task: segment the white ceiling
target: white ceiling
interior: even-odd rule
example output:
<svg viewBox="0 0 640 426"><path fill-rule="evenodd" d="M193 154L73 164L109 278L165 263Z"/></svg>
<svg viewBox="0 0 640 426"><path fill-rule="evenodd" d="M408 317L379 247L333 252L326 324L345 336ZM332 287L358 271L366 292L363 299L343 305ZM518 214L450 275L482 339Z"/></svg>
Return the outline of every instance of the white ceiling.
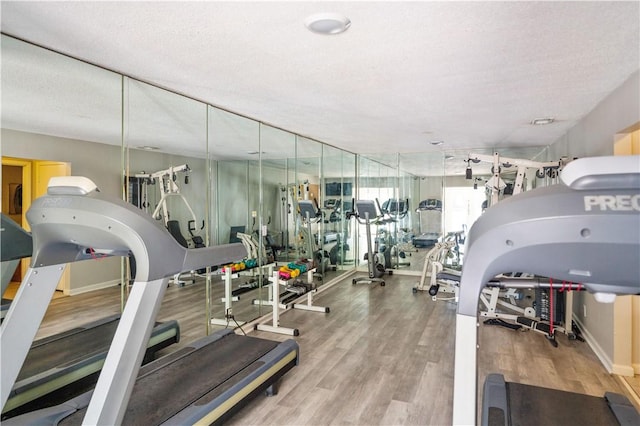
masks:
<svg viewBox="0 0 640 426"><path fill-rule="evenodd" d="M622 2L263 2L1 2L1 31L7 34L302 135L357 153L405 153L514 148L522 150L545 146L555 141L640 67L640 1ZM120 78L102 70L84 71L88 66L65 65L65 74L48 75L25 85L30 75L52 69L53 58L24 63L30 56L3 38L2 77L2 125L9 128L118 144L120 128L93 116L107 112L120 119ZM147 124L131 130L132 141L196 155L202 148L192 141L203 129L186 113L201 114L198 104L185 100L169 127L164 119L161 96L138 84L139 105L156 112L137 117ZM351 28L343 34L328 37L309 32L302 23L308 15L326 11L342 13L352 20ZM48 95L65 107L44 107L36 120L32 113L39 97ZM554 116L556 122L547 126L531 126L531 119ZM61 114L74 116L81 125L61 126ZM446 142L438 148L428 143L434 139ZM229 151L228 143L218 148Z"/></svg>

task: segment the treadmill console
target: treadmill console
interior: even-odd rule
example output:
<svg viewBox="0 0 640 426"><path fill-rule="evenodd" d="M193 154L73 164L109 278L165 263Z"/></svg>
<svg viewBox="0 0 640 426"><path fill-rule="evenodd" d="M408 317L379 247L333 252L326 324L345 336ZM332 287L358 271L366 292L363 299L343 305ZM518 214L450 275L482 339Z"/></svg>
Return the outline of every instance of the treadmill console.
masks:
<svg viewBox="0 0 640 426"><path fill-rule="evenodd" d="M76 176L61 176L59 177L52 177L49 182L47 193L50 195L86 195L94 191L99 191L95 183L86 177Z"/></svg>

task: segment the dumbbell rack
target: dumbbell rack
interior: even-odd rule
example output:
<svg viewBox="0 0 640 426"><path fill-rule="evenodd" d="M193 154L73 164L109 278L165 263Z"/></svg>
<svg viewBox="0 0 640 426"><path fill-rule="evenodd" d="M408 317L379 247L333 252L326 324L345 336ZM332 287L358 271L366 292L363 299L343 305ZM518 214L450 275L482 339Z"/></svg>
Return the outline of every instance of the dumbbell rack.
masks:
<svg viewBox="0 0 640 426"><path fill-rule="evenodd" d="M259 324L255 326L255 330L265 331L282 334L298 336L300 331L296 328L283 327L279 325L279 313L280 309L287 309L291 308L324 313L330 313L330 307L322 307L313 305L313 295L318 290L314 289L306 292L306 303L299 304L295 303L287 305L279 303L280 295L280 285L286 285L288 281L280 279L277 271L274 271L270 278L271 285L269 285L269 300L254 300L254 304L268 305L272 305L272 316L271 325L267 324ZM307 282L313 283L313 274L316 269L314 268L307 271Z"/></svg>
<svg viewBox="0 0 640 426"><path fill-rule="evenodd" d="M233 272L231 267L226 267L223 274L223 278L225 287L225 297L221 298L221 300L224 304L224 318L214 318L210 319L210 325L218 325L227 326L232 318L232 302L239 301L239 296L232 296L232 280L239 277L240 271ZM269 264L258 266L250 270L254 271L258 268L260 275L265 268L268 272L268 276L272 276L275 265L275 263L269 263ZM237 326L243 326L246 322L233 320Z"/></svg>

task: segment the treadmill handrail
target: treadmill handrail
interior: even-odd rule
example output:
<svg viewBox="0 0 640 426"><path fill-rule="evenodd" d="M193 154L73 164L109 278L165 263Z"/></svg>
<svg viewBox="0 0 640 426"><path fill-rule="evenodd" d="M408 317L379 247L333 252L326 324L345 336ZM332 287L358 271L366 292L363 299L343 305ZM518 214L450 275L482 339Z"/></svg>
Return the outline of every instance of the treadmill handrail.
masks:
<svg viewBox="0 0 640 426"><path fill-rule="evenodd" d="M0 213L1 218L0 239L1 243L0 254L2 262L20 259L31 256L32 252L32 238L30 234L16 222L3 213Z"/></svg>
<svg viewBox="0 0 640 426"><path fill-rule="evenodd" d="M128 256L131 252L136 259L136 276L138 281L151 281L172 276L181 272L229 263L244 258L247 254L242 244L238 243L194 249L185 248L175 241L168 231L150 216L125 201L95 190L85 194L49 194L35 200L27 213L27 219L31 227L34 243L32 266L40 266L60 264L95 258L96 254Z"/></svg>

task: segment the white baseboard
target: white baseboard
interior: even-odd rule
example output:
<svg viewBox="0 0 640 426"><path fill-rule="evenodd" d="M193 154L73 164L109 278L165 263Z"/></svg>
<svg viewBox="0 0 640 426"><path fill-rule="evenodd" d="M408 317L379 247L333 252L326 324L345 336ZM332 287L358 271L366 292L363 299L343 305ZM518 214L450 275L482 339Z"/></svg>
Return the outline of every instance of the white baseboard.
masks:
<svg viewBox="0 0 640 426"><path fill-rule="evenodd" d="M579 320L576 315L573 315L573 319L578 326L586 342L594 352L605 368L609 373L621 374L615 372L612 360L608 357L604 350L600 347L595 338L590 333L588 329Z"/></svg>
<svg viewBox="0 0 640 426"><path fill-rule="evenodd" d="M634 372L636 375L640 375L640 364L638 363L633 363L632 365Z"/></svg>
<svg viewBox="0 0 640 426"><path fill-rule="evenodd" d="M629 377L634 377L634 368L631 366L627 365L623 365L613 364L612 369L612 373L622 376Z"/></svg>
<svg viewBox="0 0 640 426"><path fill-rule="evenodd" d="M69 296L73 296L93 291L119 285L121 280L117 279L81 287L69 290Z"/></svg>

